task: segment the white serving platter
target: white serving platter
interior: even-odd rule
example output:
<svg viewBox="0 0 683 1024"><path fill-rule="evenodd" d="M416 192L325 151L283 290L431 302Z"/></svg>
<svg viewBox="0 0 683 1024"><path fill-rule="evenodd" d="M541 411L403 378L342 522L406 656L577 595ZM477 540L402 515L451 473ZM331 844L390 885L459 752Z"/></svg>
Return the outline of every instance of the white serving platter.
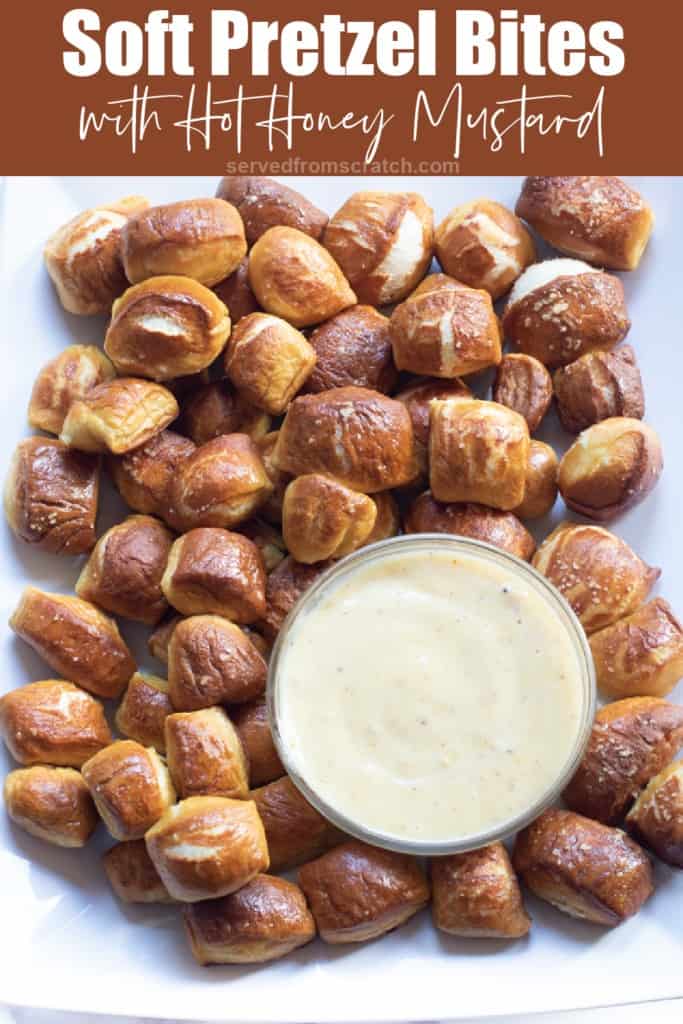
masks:
<svg viewBox="0 0 683 1024"><path fill-rule="evenodd" d="M103 875L98 856L109 844L102 828L87 849L77 852L50 847L14 828L0 811L0 888L4 923L0 967L0 1001L25 1006L132 1016L232 1021L305 1022L416 1021L568 1009L683 996L683 873L656 865L657 892L635 919L611 931L574 921L530 898L527 902L534 921L529 939L516 942L460 940L435 933L426 912L389 936L360 947L333 948L318 941L278 963L261 967L203 969L193 965L176 910L165 908L125 908L114 900ZM132 193L147 194L154 203L214 193L216 178L42 178L7 179L3 184L0 253L2 384L0 407L0 470L4 476L13 447L27 433L26 406L37 369L69 342L102 342L104 319L71 317L61 310L42 264L41 248L50 231L81 209ZM657 231L638 272L623 276L633 323L629 339L637 351L645 383L648 420L662 435L666 466L662 481L645 503L613 525L647 561L664 568L658 591L683 611L683 531L681 521L683 458L683 345L680 340L680 249L683 236L683 178L633 179L654 207ZM353 191L368 188L420 191L434 207L437 219L463 200L485 195L512 206L520 187L520 178L301 178L291 182L330 213ZM0 524L0 621L6 622L26 581L53 590L71 591L82 561L37 553L18 541ZM3 626L0 635L0 692L52 674L42 661ZM122 627L148 669L159 671L133 628ZM122 510L110 496L101 515L100 531L107 527ZM546 424L540 436L567 444L554 422ZM13 767L4 748L0 753L2 773ZM563 517L559 501L551 521ZM683 685L672 698L683 702Z"/></svg>

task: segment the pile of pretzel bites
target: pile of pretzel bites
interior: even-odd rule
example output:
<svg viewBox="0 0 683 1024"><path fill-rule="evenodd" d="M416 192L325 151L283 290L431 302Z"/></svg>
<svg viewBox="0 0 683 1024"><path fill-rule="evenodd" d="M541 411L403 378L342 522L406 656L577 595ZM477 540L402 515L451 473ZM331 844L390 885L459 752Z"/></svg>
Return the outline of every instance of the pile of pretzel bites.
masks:
<svg viewBox="0 0 683 1024"><path fill-rule="evenodd" d="M104 856L104 869L116 896L127 902L172 902L181 907L193 954L202 964L264 961L280 957L318 935L329 943L361 942L391 931L431 901L435 927L456 935L517 938L529 932L523 886L560 910L611 927L637 912L654 888L650 852L683 868L683 761L672 762L683 742L683 706L665 700L683 674L683 630L664 598L647 599L659 573L603 525L648 496L663 469L660 441L644 419L642 382L633 348L621 343L631 327L618 271L636 271L653 225L649 205L619 178L532 177L525 180L514 214L493 200L478 199L453 209L435 229L429 204L417 193L359 192L330 218L292 188L266 178L233 177L221 180L216 196L154 207L138 196L85 211L55 232L45 246L45 263L63 307L72 314L110 314L103 347L70 344L37 373L27 415L36 433L18 444L7 479L4 510L15 535L52 556L86 556L72 596L26 587L10 620L11 629L41 655L55 677L16 687L0 699L0 732L18 765L5 779L5 808L16 825L50 843L80 848L102 821L116 842ZM532 563L567 598L588 636L605 705L598 711L586 753L558 808L547 811L516 837L511 857L501 843L431 863L350 840L310 806L285 773L272 740L264 698L270 646L297 599L334 560L401 531L459 534L496 545ZM117 617L148 625L150 652L167 667L163 677L141 672L117 625ZM97 537L99 478L106 471L131 513ZM524 522L547 515L559 492L579 520L563 522L537 547ZM533 437L553 402L566 431L577 436L563 457ZM474 397L470 375L494 369L490 400ZM563 255L541 262L528 226ZM113 736L103 700L117 703ZM297 883L279 876L298 866Z"/></svg>

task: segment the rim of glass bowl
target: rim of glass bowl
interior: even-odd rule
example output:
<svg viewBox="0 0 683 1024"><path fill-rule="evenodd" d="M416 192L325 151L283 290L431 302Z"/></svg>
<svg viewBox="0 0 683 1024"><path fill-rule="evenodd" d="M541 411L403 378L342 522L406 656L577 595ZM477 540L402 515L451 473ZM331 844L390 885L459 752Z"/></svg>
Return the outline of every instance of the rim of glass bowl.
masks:
<svg viewBox="0 0 683 1024"><path fill-rule="evenodd" d="M269 665L266 694L268 713L275 746L282 762L292 781L308 801L326 818L344 832L371 845L418 856L435 856L466 852L509 837L530 823L556 800L574 773L584 752L593 722L596 703L596 685L593 661L586 635L576 616L560 592L534 568L514 555L484 542L454 535L430 533L393 537L362 548L340 560L322 574L304 594L287 616L274 645ZM359 566L382 559L402 550L432 550L436 548L477 556L496 563L522 577L546 598L563 622L575 648L580 666L583 701L580 723L570 755L556 779L529 808L515 817L485 831L438 841L405 839L370 828L350 818L318 795L303 776L290 755L280 728L279 716L280 702L279 667L284 646L294 625L317 601L329 586L350 575Z"/></svg>

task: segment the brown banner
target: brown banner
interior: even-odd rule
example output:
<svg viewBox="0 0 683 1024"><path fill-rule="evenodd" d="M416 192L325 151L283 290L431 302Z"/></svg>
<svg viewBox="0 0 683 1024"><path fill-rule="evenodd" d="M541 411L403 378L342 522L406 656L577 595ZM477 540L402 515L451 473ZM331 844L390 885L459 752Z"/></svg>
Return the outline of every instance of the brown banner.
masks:
<svg viewBox="0 0 683 1024"><path fill-rule="evenodd" d="M358 2L253 2L223 9L202 1L175 4L164 12L137 0L101 0L84 9L45 0L39 5L14 2L3 13L4 139L2 173L115 174L134 173L414 174L591 173L683 173L683 162L674 84L679 64L683 6L674 3L628 4L614 0L533 3L501 13L501 6L424 3L421 16L416 5ZM615 40L603 22L618 22L624 38ZM474 11L476 32L467 23Z"/></svg>

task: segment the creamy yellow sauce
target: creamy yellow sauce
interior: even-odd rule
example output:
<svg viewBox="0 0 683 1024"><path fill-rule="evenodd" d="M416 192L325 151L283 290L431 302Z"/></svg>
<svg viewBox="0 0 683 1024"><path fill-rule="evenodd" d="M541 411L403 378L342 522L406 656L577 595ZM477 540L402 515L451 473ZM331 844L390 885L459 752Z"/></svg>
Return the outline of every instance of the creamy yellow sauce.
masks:
<svg viewBox="0 0 683 1024"><path fill-rule="evenodd" d="M528 810L550 787L564 768L577 740L584 701L580 657L564 623L543 593L512 571L475 555L403 550L357 567L322 592L319 599L297 616L281 650L277 678L279 731L291 766L329 806L355 822L385 836L409 840L440 842L472 835L500 826Z"/></svg>

